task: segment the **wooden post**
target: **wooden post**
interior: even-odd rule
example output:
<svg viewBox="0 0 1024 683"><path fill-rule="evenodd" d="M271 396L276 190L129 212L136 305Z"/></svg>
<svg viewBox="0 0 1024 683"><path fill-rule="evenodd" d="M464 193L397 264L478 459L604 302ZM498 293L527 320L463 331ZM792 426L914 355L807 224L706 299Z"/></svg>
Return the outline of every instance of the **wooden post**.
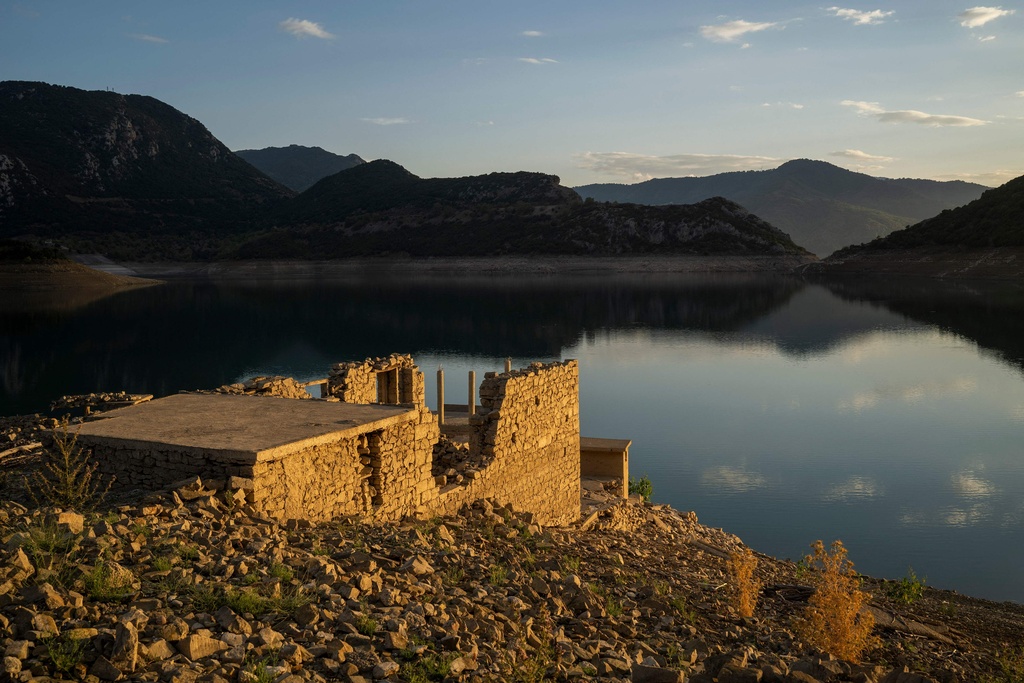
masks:
<svg viewBox="0 0 1024 683"><path fill-rule="evenodd" d="M437 410L439 427L444 426L444 374L443 367L439 366L437 373L437 400L438 406Z"/></svg>
<svg viewBox="0 0 1024 683"><path fill-rule="evenodd" d="M505 361L505 372L507 373L511 372L512 368L512 361L510 357L507 357Z"/></svg>
<svg viewBox="0 0 1024 683"><path fill-rule="evenodd" d="M475 371L471 370L468 373L468 414L471 416L475 414L476 395L475 376Z"/></svg>

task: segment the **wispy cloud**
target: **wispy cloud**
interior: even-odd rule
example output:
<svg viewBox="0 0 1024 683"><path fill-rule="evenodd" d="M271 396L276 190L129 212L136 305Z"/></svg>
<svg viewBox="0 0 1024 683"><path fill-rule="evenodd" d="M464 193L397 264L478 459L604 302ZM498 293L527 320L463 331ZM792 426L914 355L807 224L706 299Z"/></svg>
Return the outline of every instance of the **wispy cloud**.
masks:
<svg viewBox="0 0 1024 683"><path fill-rule="evenodd" d="M312 37L328 40L335 38L335 36L327 31L318 23L309 20L293 18L289 18L279 23L281 29L299 38Z"/></svg>
<svg viewBox="0 0 1024 683"><path fill-rule="evenodd" d="M546 58L520 57L518 61L526 63L538 65L558 63L556 59Z"/></svg>
<svg viewBox="0 0 1024 683"><path fill-rule="evenodd" d="M943 115L936 115L914 110L886 110L875 102L844 100L840 104L856 109L859 114L872 117L883 123L911 123L937 127L953 126L958 127L980 126L990 123L987 121L963 116Z"/></svg>
<svg viewBox="0 0 1024 683"><path fill-rule="evenodd" d="M165 44L170 42L169 40L161 37L147 34L129 34L130 38L140 41L161 44Z"/></svg>
<svg viewBox="0 0 1024 683"><path fill-rule="evenodd" d="M1020 90L1022 91L1018 91L1014 94L1018 97L1024 97L1024 90Z"/></svg>
<svg viewBox="0 0 1024 683"><path fill-rule="evenodd" d="M701 26L700 31L703 37L714 42L734 42L750 33L754 33L780 26L779 22L751 22L743 20L735 20L721 24Z"/></svg>
<svg viewBox="0 0 1024 683"><path fill-rule="evenodd" d="M376 118L362 118L361 120L367 123L381 126L402 125L411 123L411 120L404 117L378 117Z"/></svg>
<svg viewBox="0 0 1024 683"><path fill-rule="evenodd" d="M832 12L835 16L849 21L853 21L855 25L870 25L883 23L885 19L893 15L895 11L884 11L879 9L868 11L864 11L835 7L831 7L826 10Z"/></svg>
<svg viewBox="0 0 1024 683"><path fill-rule="evenodd" d="M1002 17L1013 14L1016 10L1005 10L1001 7L995 7L978 6L968 9L956 16L960 21L961 26L968 28L975 28L980 27Z"/></svg>
<svg viewBox="0 0 1024 683"><path fill-rule="evenodd" d="M830 155L836 157L842 157L867 162L883 162L885 163L894 161L893 157L873 155L860 150L852 149L847 149L831 152Z"/></svg>
<svg viewBox="0 0 1024 683"><path fill-rule="evenodd" d="M805 105L799 103L787 102L777 102L773 103L769 102L764 102L761 106L765 108L779 108L777 107L788 108L798 110L804 109Z"/></svg>
<svg viewBox="0 0 1024 683"><path fill-rule="evenodd" d="M609 175L640 181L656 177L701 176L736 170L758 170L777 167L783 160L770 157L730 155L686 154L663 156L655 156L621 152L585 152L574 156L578 167Z"/></svg>
<svg viewBox="0 0 1024 683"><path fill-rule="evenodd" d="M543 32L536 30L526 30L521 33L522 36L529 37L541 37L545 35Z"/></svg>

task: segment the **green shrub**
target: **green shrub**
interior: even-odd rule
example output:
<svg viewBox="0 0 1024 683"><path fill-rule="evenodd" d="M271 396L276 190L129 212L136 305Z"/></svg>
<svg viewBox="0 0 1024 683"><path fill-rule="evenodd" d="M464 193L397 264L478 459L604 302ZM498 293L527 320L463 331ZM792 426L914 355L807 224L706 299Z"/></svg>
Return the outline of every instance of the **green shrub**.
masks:
<svg viewBox="0 0 1024 683"><path fill-rule="evenodd" d="M653 494L653 484L646 474L638 479L630 478L628 490L630 495L639 495L643 501L650 501Z"/></svg>
<svg viewBox="0 0 1024 683"><path fill-rule="evenodd" d="M917 577L912 567L909 567L906 576L896 581L889 584L886 589L887 596L893 600L908 605L912 604L922 597L927 579Z"/></svg>

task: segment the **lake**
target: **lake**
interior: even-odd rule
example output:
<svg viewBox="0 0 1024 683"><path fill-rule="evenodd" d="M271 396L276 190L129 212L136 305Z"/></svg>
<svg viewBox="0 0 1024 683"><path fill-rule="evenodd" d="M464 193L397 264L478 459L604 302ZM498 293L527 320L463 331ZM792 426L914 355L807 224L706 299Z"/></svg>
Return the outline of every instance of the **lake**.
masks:
<svg viewBox="0 0 1024 683"><path fill-rule="evenodd" d="M584 275L389 276L378 279L182 281L97 299L35 296L30 302L8 297L0 304L0 415L41 411L62 394L117 390L164 395L183 389L211 388L260 374L281 374L303 379L323 377L332 362L400 352L412 353L426 374L428 403L433 407L435 369L445 366L447 402L466 401L466 372L499 370L508 356L516 367L532 362L574 357L580 361L582 432L588 436L632 439L631 474L651 477L655 501L696 512L703 523L727 529L761 552L798 560L814 540L843 540L860 572L899 579L910 567L930 585L994 599L1024 601L1024 287L1013 283L987 284L908 280L818 283L760 276Z"/></svg>

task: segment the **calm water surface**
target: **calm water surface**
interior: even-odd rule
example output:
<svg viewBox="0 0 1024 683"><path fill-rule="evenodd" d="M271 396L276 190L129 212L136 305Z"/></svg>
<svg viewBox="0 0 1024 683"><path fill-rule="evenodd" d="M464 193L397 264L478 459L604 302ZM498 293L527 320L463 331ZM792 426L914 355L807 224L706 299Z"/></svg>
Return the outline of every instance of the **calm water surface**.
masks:
<svg viewBox="0 0 1024 683"><path fill-rule="evenodd" d="M911 567L931 585L996 599L1024 600L1024 301L1024 288L1012 285L956 285L908 281L819 285L788 279L653 276L557 277L392 278L374 281L181 282L91 301L33 299L0 303L0 415L39 411L60 394L119 389L163 395L182 389L207 388L265 373L320 378L332 362L397 352L413 352L428 379L428 398L434 397L434 370L444 365L449 403L465 400L467 370L497 370L510 355L517 366L536 360L579 358L581 373L581 419L584 435L633 439L631 473L652 477L656 501L697 512L702 522L734 532L755 549L782 557L800 558L814 539L842 539L861 572L898 579Z"/></svg>

